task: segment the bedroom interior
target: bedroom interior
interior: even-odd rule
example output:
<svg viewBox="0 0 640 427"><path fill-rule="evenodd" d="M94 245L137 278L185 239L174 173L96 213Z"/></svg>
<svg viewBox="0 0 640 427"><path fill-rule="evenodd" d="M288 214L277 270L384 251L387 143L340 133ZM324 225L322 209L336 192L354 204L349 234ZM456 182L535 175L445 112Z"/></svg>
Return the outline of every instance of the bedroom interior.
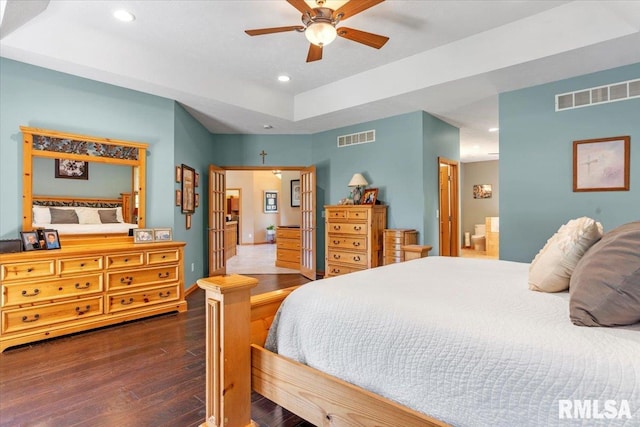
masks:
<svg viewBox="0 0 640 427"><path fill-rule="evenodd" d="M73 319L61 318L64 334L83 331L94 324L75 301L87 301L88 311L107 315L109 306L134 297L135 307L143 307L147 289L171 291L171 311L185 311L188 295L206 290L207 347L231 337L222 331L228 326L240 331L228 345L239 350L226 362L207 354L206 415L208 425L218 425L221 414L244 426L251 421L251 380L260 393L315 424L342 421L352 409L362 413L378 406L380 419L407 419L407 425L471 424L495 418L499 400L480 387L478 403L460 400L460 410L443 407L443 395L474 394L467 389L447 389L435 377L423 402L415 403L376 387L373 394L314 369L291 362L271 351L290 344L266 345L267 329L288 290L251 297L252 280L232 275L221 281L210 276L225 273L226 255L212 265L210 235L224 232L226 211L218 210L223 228L213 230L207 207L215 193L224 199L224 190L213 186L208 177L236 167L269 169L313 165L313 208L307 222L314 234L307 271L328 273L326 260L340 253L330 246L327 216L347 194L353 173L362 171L386 209L385 229L417 231L415 245L432 246L425 258L333 277L323 282L355 307L369 307L367 297L350 294L351 282L366 281L396 314L393 291L375 281L404 282L394 291L433 303L421 305L443 324L464 323L464 313L455 321L441 316L436 297L452 296L426 280L399 280L404 274L419 279L444 274L432 268L448 250L441 246L439 157L460 165L455 250L494 253L498 259L485 271L485 260L461 260L446 265L482 288L493 280L507 287L494 298L505 303L498 308L464 284L450 291L496 309L482 323L495 332L486 340L504 346L499 351L523 353L532 370L555 351L580 355L575 369L558 362L549 369L557 378L544 378L538 386L555 394L555 399L513 390L507 395L538 402L538 409L509 406L499 415L525 426L522 414L545 425L558 424L558 400L616 400L614 425L632 425L640 415L640 395L625 382L640 371L637 361L625 359L630 351L640 351L636 318L613 319L612 327L578 327L594 321L590 316L593 294L573 294L573 288L532 292L525 264L541 276L551 272L563 287L572 280L597 286L586 278L613 274L597 263L597 256L609 263L616 244L638 243L637 231L623 228L639 220L640 150L636 149L640 103L640 6L633 2L575 1L523 2L508 12L504 4L490 4L501 11L469 34L449 34L422 56L386 59L401 36L390 16L406 23L409 17L396 2L381 2L353 21L353 27L366 28L369 19L391 38L374 60L339 38L324 50L324 60L311 64L328 73L322 85L296 82L296 72L312 69L295 53L298 33L238 38L238 52L256 52L245 60L228 51L197 55L197 44L187 45L171 64L158 67L160 57L170 57L172 43L165 43L167 51L155 58L152 40L135 39L143 34L99 22L106 3L78 4L74 11L70 2L33 2L44 8L16 15L20 2L2 2L4 16L0 23L0 183L0 239L16 239L21 231L32 229L33 206L25 183L21 127L122 141L141 141L146 145L143 207L125 208L122 215L145 227L172 227L172 242L129 245L130 238L77 237L61 234L62 249L0 255L3 270L2 329L2 362L14 360L21 353L47 351L48 345L28 342L60 335L45 324L30 335L23 332L37 321L38 308L52 302L80 312ZM573 141L626 136L630 137L628 191L573 192ZM192 16L231 15L228 22L202 32L267 27L281 20L263 18L272 12L299 20L299 13L285 1L244 2L254 9L247 13L231 2L185 3ZM201 175L203 199L187 230L179 207L174 206L174 167L185 163ZM229 58L220 70L241 64L265 81L273 69L291 64L293 87L248 81L243 87L224 80L212 58ZM484 11L460 2L416 2L415 31L426 33L431 11L454 7L465 29ZM36 272L49 285L28 307L11 301L12 292L36 293L31 276L8 279L6 265L32 268L23 261L30 256L37 261ZM166 282L146 284L136 293L116 287L109 279L126 281L130 270L165 274L166 266L173 268ZM573 257L576 273L556 270L555 262L571 240L592 232L598 235ZM74 293L57 300L52 285L81 276L95 276L90 295ZM500 154L478 159L469 154L471 136L499 124L492 148L480 150ZM145 27L163 14L174 14L179 22L167 31L171 33L188 19L171 5L154 15L143 3L130 3L138 8L136 24ZM519 28L531 28L523 40L540 40L538 52L515 52L503 44ZM585 93L597 100L605 86L612 100L557 110L558 95L573 93L578 104ZM527 323L531 340L506 334L528 320L522 313L543 317L548 335ZM339 147L340 137L375 130L375 142ZM474 331L461 346L491 353L482 331ZM598 359L620 378L606 378L580 370ZM349 54L362 61L361 80L352 79L353 67L335 75L336 63L350 65ZM34 159L33 177L43 174L53 181L73 182L53 177L52 159L41 165ZM456 382L460 386L491 383L496 390L504 386L479 374ZM129 253L140 253L140 266L107 268L112 259L122 263ZM120 190L108 203L123 204L135 200L133 179L131 191ZM590 346L601 341L624 354L614 358ZM285 305L302 304L300 296L318 288L304 284ZM492 185L492 197L472 198L475 185ZM487 42L496 48L496 56L458 55L455 50L490 52ZM90 55L77 35L98 36ZM341 409L329 396L337 392L354 405ZM620 314L638 308L625 301L612 301ZM625 266L638 264L637 252L627 246ZM83 271L83 259L102 260L92 271ZM509 372L523 380L536 374L510 367ZM582 220L580 231L573 221L587 217L600 223L602 230ZM463 297L443 304L451 308L471 304ZM89 28L76 28L77 14L85 14ZM223 33L214 34L219 45L233 46ZM555 24L571 21L572 38ZM266 46L280 46L288 55L282 59ZM624 85L627 98L614 99L615 89ZM111 310L125 320L132 320L126 309ZM226 308L238 300L243 316ZM182 75L182 82L173 87L169 74ZM235 324L236 317L251 317L252 324ZM594 19L602 24L597 35L589 29ZM572 350L559 341L560 334L577 347ZM113 49L113 44L131 47L129 54ZM189 67L191 57L200 58L201 66ZM400 76L390 82L377 72ZM348 383L375 383L363 377ZM502 359L485 360L489 365L505 363ZM243 80L246 71L238 70L236 82ZM581 371L586 382L572 382ZM83 333L62 340L83 340ZM452 352L473 357L473 350ZM231 380L235 388L221 396ZM92 165L88 176L102 172ZM90 196L70 193L73 200ZM637 273L625 271L638 284ZM430 354L423 347L414 354ZM602 386L608 393L593 394Z"/></svg>

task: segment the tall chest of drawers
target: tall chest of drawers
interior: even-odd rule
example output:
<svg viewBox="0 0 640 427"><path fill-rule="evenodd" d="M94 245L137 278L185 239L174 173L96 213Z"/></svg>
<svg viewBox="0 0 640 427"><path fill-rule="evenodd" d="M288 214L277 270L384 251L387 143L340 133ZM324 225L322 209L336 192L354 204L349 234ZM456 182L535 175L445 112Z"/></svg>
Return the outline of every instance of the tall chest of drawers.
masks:
<svg viewBox="0 0 640 427"><path fill-rule="evenodd" d="M413 229L384 229L384 265L402 262L405 260L405 255L402 246L406 245L415 244L417 243L417 231Z"/></svg>
<svg viewBox="0 0 640 427"><path fill-rule="evenodd" d="M57 250L42 250L0 255L0 351L13 346L172 311L183 311L187 309L184 290L183 255L184 242L162 242L151 244L136 244L125 242L106 245L70 246Z"/></svg>
<svg viewBox="0 0 640 427"><path fill-rule="evenodd" d="M339 205L337 206L325 206L325 276L328 277L340 275L379 266L383 264L383 231L386 226L387 205Z"/></svg>

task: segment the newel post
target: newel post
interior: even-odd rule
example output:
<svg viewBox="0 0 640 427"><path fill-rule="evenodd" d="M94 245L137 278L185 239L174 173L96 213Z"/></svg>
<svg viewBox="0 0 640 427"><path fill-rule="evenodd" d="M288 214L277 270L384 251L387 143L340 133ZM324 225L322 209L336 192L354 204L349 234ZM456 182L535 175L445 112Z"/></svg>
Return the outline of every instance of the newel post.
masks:
<svg viewBox="0 0 640 427"><path fill-rule="evenodd" d="M206 421L204 427L243 427L252 426L251 415L251 362L250 331L251 313L250 290L259 283L256 279L239 275L230 275L205 278L197 280L198 286L206 291Z"/></svg>

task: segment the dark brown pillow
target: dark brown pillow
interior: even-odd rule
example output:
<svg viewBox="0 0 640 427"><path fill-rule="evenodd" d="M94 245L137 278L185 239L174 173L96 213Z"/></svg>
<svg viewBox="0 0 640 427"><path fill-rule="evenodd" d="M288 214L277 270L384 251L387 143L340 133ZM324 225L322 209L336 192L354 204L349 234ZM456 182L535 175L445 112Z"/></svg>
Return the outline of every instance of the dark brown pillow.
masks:
<svg viewBox="0 0 640 427"><path fill-rule="evenodd" d="M582 326L614 326L629 325L640 322L640 222L633 222L621 226L605 234L602 239L591 247L577 264L570 280L570 318L574 324Z"/></svg>
<svg viewBox="0 0 640 427"><path fill-rule="evenodd" d="M51 224L78 224L79 220L76 212L72 209L65 209L49 208L51 216Z"/></svg>
<svg viewBox="0 0 640 427"><path fill-rule="evenodd" d="M117 223L119 222L117 218L116 211L115 209L111 209L107 210L98 210L99 218L100 216L101 223Z"/></svg>

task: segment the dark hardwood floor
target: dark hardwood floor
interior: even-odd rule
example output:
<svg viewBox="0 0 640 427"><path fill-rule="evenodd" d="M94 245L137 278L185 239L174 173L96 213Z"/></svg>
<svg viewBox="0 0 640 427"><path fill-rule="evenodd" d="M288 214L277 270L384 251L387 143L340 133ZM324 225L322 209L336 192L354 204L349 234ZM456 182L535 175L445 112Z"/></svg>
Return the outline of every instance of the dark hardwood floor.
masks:
<svg viewBox="0 0 640 427"><path fill-rule="evenodd" d="M45 427L98 426L137 427L160 426L182 427L197 426L205 421L205 343L204 292L199 289L187 296L188 312L164 315L12 348L0 354L0 427L32 426ZM252 418L262 427L289 426L313 426L254 392L252 399ZM308 283L307 279L299 275L254 275L261 281L253 294Z"/></svg>

